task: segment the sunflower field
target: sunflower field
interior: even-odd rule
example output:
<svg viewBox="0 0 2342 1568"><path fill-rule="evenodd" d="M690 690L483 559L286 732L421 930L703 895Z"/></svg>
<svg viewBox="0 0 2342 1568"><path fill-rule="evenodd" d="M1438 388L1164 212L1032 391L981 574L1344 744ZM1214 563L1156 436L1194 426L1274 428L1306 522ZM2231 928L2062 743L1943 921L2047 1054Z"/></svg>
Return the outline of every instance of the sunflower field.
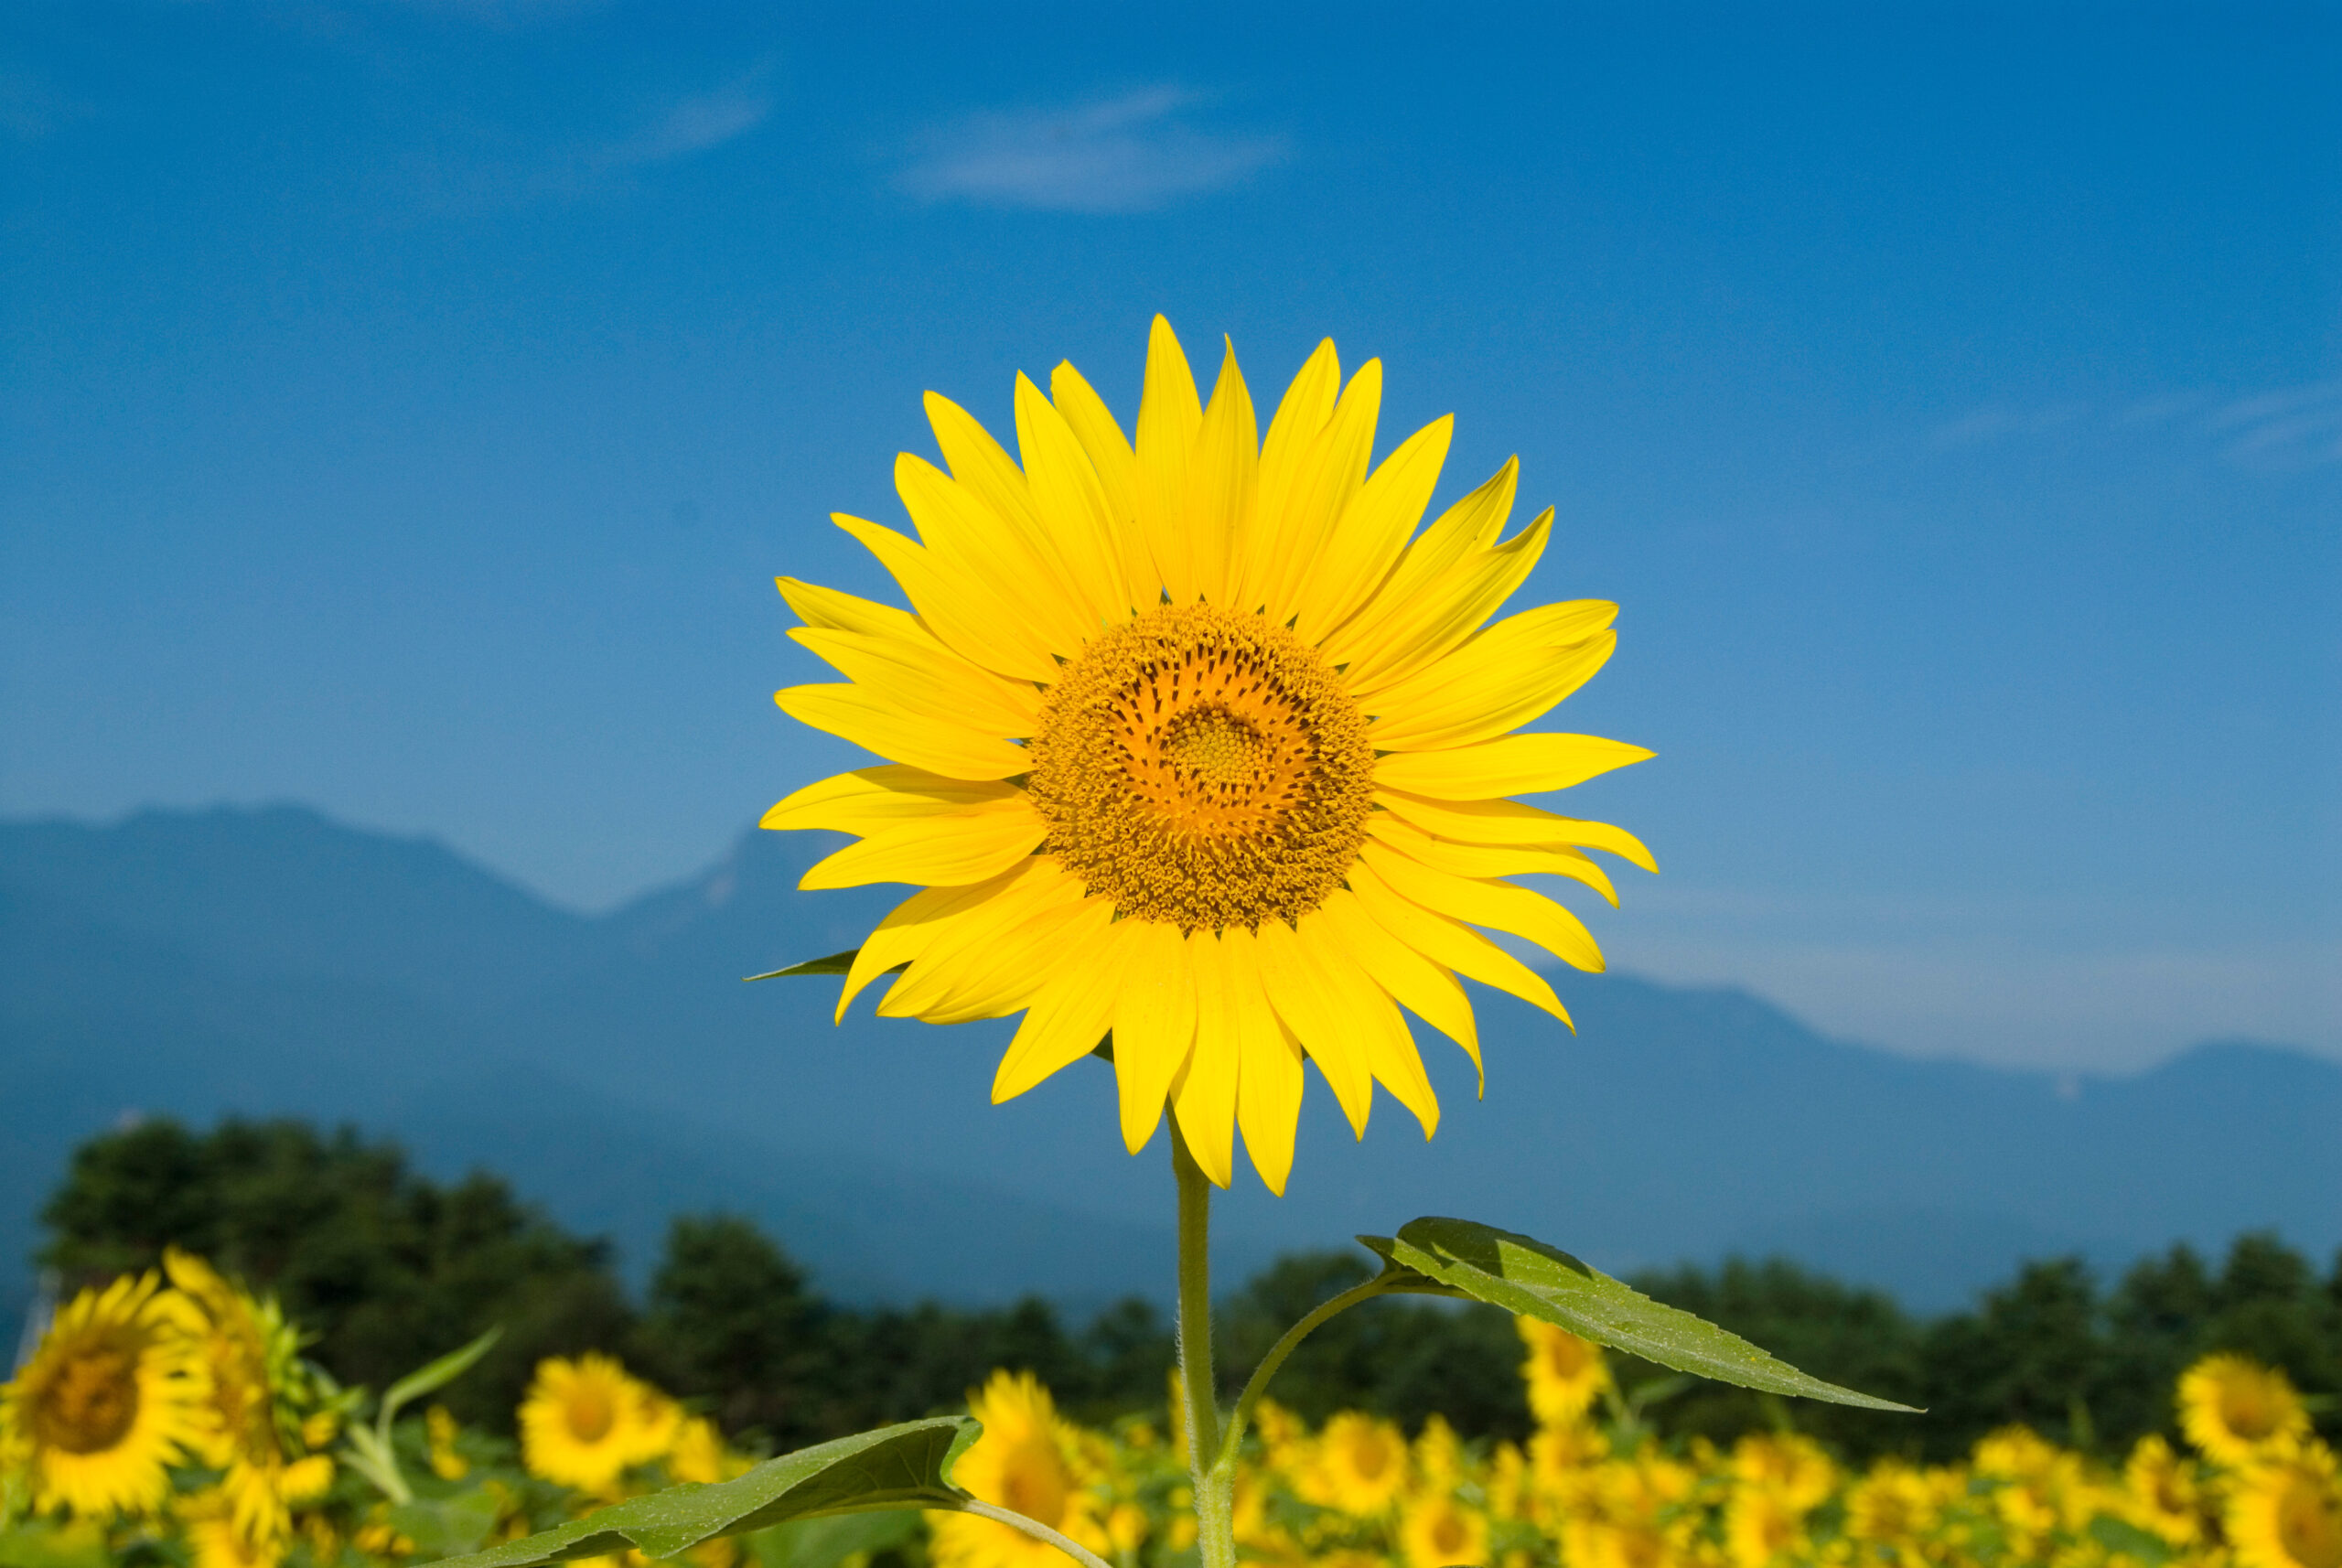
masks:
<svg viewBox="0 0 2342 1568"><path fill-rule="evenodd" d="M1346 1411L1314 1427L1271 1402L1261 1404L1236 1479L1236 1534L1243 1558L1262 1564L1388 1568L1639 1568L2046 1564L2055 1568L2336 1568L2342 1563L2342 1480L2304 1402L2283 1375L2228 1353L2199 1359L2173 1390L2180 1443L2146 1435L2118 1466L2055 1444L2023 1426L1991 1433L1960 1463L1924 1466L1892 1457L1853 1468L1796 1429L1786 1403L1778 1428L1729 1444L1659 1435L1601 1349L1552 1325L1520 1318L1521 1375L1537 1429L1525 1444L1462 1440L1436 1415L1411 1437L1387 1419ZM391 1568L476 1552L679 1483L741 1477L761 1462L690 1409L603 1355L544 1359L506 1438L461 1424L430 1397L486 1348L469 1346L377 1394L338 1383L302 1356L303 1332L278 1309L186 1252L173 1251L162 1272L124 1276L66 1303L0 1399L0 1563L8 1568ZM1119 1568L1184 1568L1197 1558L1187 1465L1166 1406L1091 1428L1068 1420L1032 1374L1002 1369L969 1398L983 1434L951 1464L951 1486L1046 1524ZM976 1513L874 1512L796 1520L692 1548L695 1568L1057 1568L1056 1548Z"/></svg>

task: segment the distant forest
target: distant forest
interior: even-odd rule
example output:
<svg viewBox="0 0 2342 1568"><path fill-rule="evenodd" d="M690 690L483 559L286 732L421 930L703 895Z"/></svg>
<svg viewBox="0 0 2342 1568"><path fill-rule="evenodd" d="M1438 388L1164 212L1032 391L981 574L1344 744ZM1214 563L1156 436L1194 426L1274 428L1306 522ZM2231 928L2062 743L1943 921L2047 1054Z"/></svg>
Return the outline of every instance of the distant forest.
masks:
<svg viewBox="0 0 2342 1568"><path fill-rule="evenodd" d="M1171 1327L1151 1303L1132 1298L1079 1325L1037 1296L1003 1308L843 1305L825 1300L777 1240L736 1215L678 1217L643 1300L628 1298L606 1242L569 1233L489 1173L440 1184L414 1171L396 1144L292 1121L228 1121L205 1133L157 1119L83 1143L43 1211L42 1264L60 1272L68 1289L156 1263L167 1243L195 1251L277 1297L317 1337L309 1354L342 1380L380 1386L498 1323L504 1337L445 1398L465 1422L506 1427L538 1359L596 1348L615 1353L748 1442L776 1451L952 1408L994 1368L1030 1369L1076 1416L1095 1422L1163 1402ZM2307 1395L2328 1438L2342 1437L2342 1254L2325 1272L2272 1235L2244 1235L2217 1265L2183 1245L2140 1262L2108 1288L2077 1258L2032 1262L1968 1311L1923 1321L1880 1292L1847 1285L1780 1259L1658 1272L1634 1279L1646 1293L1714 1319L1817 1376L1928 1408L1918 1420L1759 1396L1624 1360L1619 1382L1662 1434L1727 1438L1789 1423L1861 1460L1891 1451L1949 1459L1994 1426L2019 1421L2079 1446L2118 1455L2143 1433L2173 1427L2168 1393L2180 1369L2204 1352L2229 1348L2285 1369ZM1500 1312L1387 1299L1335 1318L1280 1373L1273 1396L1316 1422L1344 1407L1385 1413L1413 1430L1435 1410L1466 1436L1521 1437L1531 1428L1517 1373L1520 1343ZM1233 1292L1219 1318L1219 1368L1240 1381L1285 1324L1369 1273L1362 1252L1288 1255Z"/></svg>

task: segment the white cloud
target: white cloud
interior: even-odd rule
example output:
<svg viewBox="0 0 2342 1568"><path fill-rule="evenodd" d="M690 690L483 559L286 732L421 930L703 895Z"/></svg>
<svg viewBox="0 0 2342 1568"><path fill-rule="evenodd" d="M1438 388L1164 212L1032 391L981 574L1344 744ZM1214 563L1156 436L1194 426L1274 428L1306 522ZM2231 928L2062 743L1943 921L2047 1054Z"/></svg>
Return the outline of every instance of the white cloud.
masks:
<svg viewBox="0 0 2342 1568"><path fill-rule="evenodd" d="M753 131L769 116L773 106L770 95L752 81L736 83L675 102L635 136L609 149L604 161L619 166L645 166L714 148Z"/></svg>
<svg viewBox="0 0 2342 1568"><path fill-rule="evenodd" d="M2342 462L2342 379L2240 395L2197 391L2147 396L2102 411L2079 402L1985 404L1935 427L1928 435L1928 446L1939 451L1959 450L2069 431L2082 435L2156 430L2194 441L2229 463L2256 469L2292 471Z"/></svg>
<svg viewBox="0 0 2342 1568"><path fill-rule="evenodd" d="M1226 188L1282 159L1287 151L1284 138L1200 129L1183 121L1179 112L1198 102L1195 95L1176 87L1157 86L1067 109L982 113L928 136L917 159L898 176L899 188L920 199L1088 213L1148 211L1182 198Z"/></svg>

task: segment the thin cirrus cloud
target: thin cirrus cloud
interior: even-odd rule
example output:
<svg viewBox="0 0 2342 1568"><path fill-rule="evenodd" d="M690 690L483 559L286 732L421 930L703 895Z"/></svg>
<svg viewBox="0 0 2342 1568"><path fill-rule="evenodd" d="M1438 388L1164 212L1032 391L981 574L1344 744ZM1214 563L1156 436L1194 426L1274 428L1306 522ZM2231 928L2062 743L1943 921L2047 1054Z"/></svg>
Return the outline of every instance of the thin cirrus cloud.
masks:
<svg viewBox="0 0 2342 1568"><path fill-rule="evenodd" d="M929 135L916 159L897 176L897 187L919 200L1098 214L1140 212L1230 187L1284 159L1289 150L1284 137L1209 130L1188 123L1180 113L1200 102L1197 94L1174 87L1159 85L1064 109L983 112Z"/></svg>
<svg viewBox="0 0 2342 1568"><path fill-rule="evenodd" d="M2203 443L2227 462L2247 468L2290 471L2342 463L2342 379L2240 395L2200 392L2163 394L2110 406L2072 401L2036 404L1990 403L1933 430L1928 444L1939 450L1955 450L2068 432L2105 435L2120 431L2164 430Z"/></svg>
<svg viewBox="0 0 2342 1568"><path fill-rule="evenodd" d="M624 167L646 167L714 148L756 130L769 115L774 105L770 95L750 81L735 83L674 102L635 135L607 149L603 163Z"/></svg>

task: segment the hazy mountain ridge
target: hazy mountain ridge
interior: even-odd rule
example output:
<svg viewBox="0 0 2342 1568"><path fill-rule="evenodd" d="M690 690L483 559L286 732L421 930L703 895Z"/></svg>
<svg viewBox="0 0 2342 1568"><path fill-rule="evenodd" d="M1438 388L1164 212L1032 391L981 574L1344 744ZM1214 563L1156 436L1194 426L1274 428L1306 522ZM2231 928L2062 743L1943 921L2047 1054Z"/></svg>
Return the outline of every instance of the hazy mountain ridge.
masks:
<svg viewBox="0 0 2342 1568"><path fill-rule="evenodd" d="M1166 1199L1161 1139L1136 1161L1121 1150L1105 1069L1083 1064L1015 1103L987 1105L1004 1024L941 1030L858 1015L833 1028L834 981L740 983L740 976L852 945L899 891L800 895L795 875L823 850L807 835L748 834L721 865L598 918L558 911L433 842L386 838L283 807L137 815L117 825L0 823L0 1112L11 1131L0 1165L0 1261L24 1255L32 1210L72 1142L132 1109L190 1116L285 1111L395 1131L438 1169L487 1163L571 1223L611 1230L639 1265L671 1209L725 1205L760 1216L842 1294L996 1298L1027 1286L1073 1297L1159 1289ZM1422 1030L1446 1128L1429 1144L1387 1098L1359 1145L1319 1088L1311 1096L1293 1190L1273 1201L1246 1172L1221 1208L1227 1268L1430 1212L1460 1212L1547 1236L1612 1267L1776 1247L1939 1306L2004 1271L2018 1253L2079 1249L2110 1262L2184 1235L2209 1242L2261 1225L2317 1250L2342 1242L2342 1068L2289 1050L2240 1043L2197 1048L2133 1079L2071 1079L1904 1058L1825 1039L1746 993L1559 974L1578 1035L1506 998L1484 997L1485 1101L1459 1052Z"/></svg>

